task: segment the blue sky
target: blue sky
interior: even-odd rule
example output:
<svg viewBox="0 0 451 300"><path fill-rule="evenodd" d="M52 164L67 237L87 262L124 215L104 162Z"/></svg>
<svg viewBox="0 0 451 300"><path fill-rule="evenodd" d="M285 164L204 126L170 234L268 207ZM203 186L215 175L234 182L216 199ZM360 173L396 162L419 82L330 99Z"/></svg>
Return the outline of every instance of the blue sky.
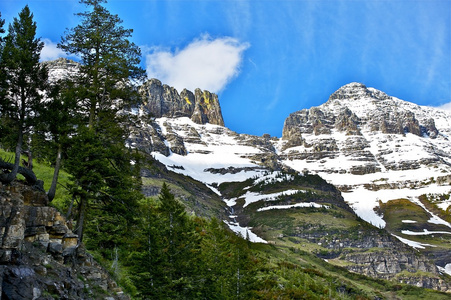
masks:
<svg viewBox="0 0 451 300"><path fill-rule="evenodd" d="M151 77L155 77L181 91L182 87L207 89L218 94L226 126L239 133L281 135L284 120L291 112L325 103L330 94L343 85L355 81L381 90L390 95L422 105L441 106L451 102L451 1L447 0L262 0L204 0L200 1L182 0L110 0L106 5L110 12L120 15L125 27L134 29L133 41L142 48L143 64ZM30 6L38 26L38 34L46 43L42 58L51 59L65 55L55 48L66 29L78 25L78 18L73 14L85 8L75 0L1 0L0 7L2 17L8 24L26 4Z"/></svg>

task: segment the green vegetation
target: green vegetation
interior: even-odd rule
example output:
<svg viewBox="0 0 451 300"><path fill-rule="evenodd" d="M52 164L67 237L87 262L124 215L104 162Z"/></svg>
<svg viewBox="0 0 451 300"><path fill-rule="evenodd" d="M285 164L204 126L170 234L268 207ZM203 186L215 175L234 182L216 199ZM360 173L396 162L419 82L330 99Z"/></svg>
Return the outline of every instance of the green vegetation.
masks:
<svg viewBox="0 0 451 300"><path fill-rule="evenodd" d="M420 232L425 229L431 231L449 231L449 227L439 224L429 223L431 215L420 206L406 199L397 199L395 200L391 200L385 203L380 203L379 208L380 213L382 213L384 219L387 223L386 229L394 234L403 236L409 239L418 241L423 243L430 238L426 235L420 236L405 235L401 233L404 230L408 230L416 232ZM434 206L426 200L425 196L420 197L422 202L426 203L430 207ZM416 221L413 223L406 223L402 220ZM449 240L448 235L444 235L443 238ZM433 244L438 245L436 240Z"/></svg>
<svg viewBox="0 0 451 300"><path fill-rule="evenodd" d="M296 188L303 192L281 196L266 205L279 205L313 201L328 206L257 212L265 204L261 201L243 208L244 199L237 200L237 210L241 218L240 224L252 226L256 233L269 240L271 244L255 244L234 234L215 216L223 217L224 211L219 198L195 180L159 168L153 169L162 176L141 178L140 167L149 165L151 160L124 145L129 120L118 116L118 110L140 101L135 86L129 83L141 80L144 72L140 67L140 50L129 39L133 30L122 28L120 17L109 13L103 5L104 0L80 0L89 10L79 14L81 23L68 31L58 46L68 53L80 57L80 73L48 87L46 70L38 61L43 44L35 37L36 25L27 5L9 28L6 38L0 37L0 104L1 148L15 151L0 150L0 180L4 185L21 179L19 172L33 186L37 178L43 181L50 200L71 219L76 219L76 232L87 248L134 299L337 299L414 298L444 299L446 294L370 278L346 271L344 262L335 259L339 255L356 251L375 251L374 249L358 250L352 243L367 236L385 234L356 217L344 202L337 190L317 175L301 175L294 172L282 173L272 181L255 184L255 179L218 185L218 189L229 198L240 197L248 191L269 194ZM425 222L427 216L415 207L403 208L405 203L400 200L380 207L385 216L394 220L407 217ZM141 187L162 185L158 198L143 198ZM208 215L208 219L187 213L187 208ZM204 105L211 105L212 97L203 91ZM46 92L49 100L42 105L40 92ZM338 266L327 263L318 257L331 258ZM28 160L26 168L18 166L21 159ZM188 201L181 203L170 189ZM197 200L194 191L208 195ZM28 150L28 157L20 157L24 149ZM31 169L31 152L36 159ZM334 244L339 246L327 248L323 244ZM345 240L350 244L345 247L339 244ZM104 291L96 290L99 298ZM0 34L4 22L0 19ZM52 272L52 265L45 265Z"/></svg>
<svg viewBox="0 0 451 300"><path fill-rule="evenodd" d="M48 72L44 65L39 63L40 53L45 43L35 38L37 25L33 20L33 15L26 5L19 14L19 18L15 18L9 26L7 35L0 45L0 127L2 134L0 141L15 149L14 161L11 166L2 165L3 168L8 168L9 172L0 172L0 181L4 183L11 183L16 177L18 173L25 174L19 171L20 159L23 150L27 146L26 137L30 130L36 125L41 108L41 101L43 97L41 91L45 91L47 87ZM32 176L26 176L31 184L36 179Z"/></svg>
<svg viewBox="0 0 451 300"><path fill-rule="evenodd" d="M444 220L451 223L451 206L450 206L445 210L440 209L437 204L441 203L441 202L449 200L450 195L448 194L443 194L439 195L420 195L419 199L423 205L424 204L426 208Z"/></svg>

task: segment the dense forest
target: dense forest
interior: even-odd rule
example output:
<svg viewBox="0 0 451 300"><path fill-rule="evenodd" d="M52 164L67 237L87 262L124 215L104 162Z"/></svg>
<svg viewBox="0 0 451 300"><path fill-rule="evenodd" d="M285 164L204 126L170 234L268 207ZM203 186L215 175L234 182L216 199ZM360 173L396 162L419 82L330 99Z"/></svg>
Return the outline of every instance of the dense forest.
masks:
<svg viewBox="0 0 451 300"><path fill-rule="evenodd" d="M4 20L0 19L0 149L0 182L5 185L15 180L22 180L41 189L46 189L49 200L71 220L79 239L104 266L133 299L364 299L378 297L377 290L401 291L404 287L375 280L371 282L360 275L351 275L373 288L366 290L358 288L345 278L349 273L337 267L330 271L324 262L305 253L294 252L287 248L285 253L277 253L273 246L253 243L231 232L220 220L203 218L187 213L184 206L171 192L167 184L163 184L159 197L145 198L141 193L140 166L152 164L152 159L127 146L128 126L134 116L118 114L121 109L140 104L140 98L136 87L146 79L144 70L140 67L141 51L131 40L133 30L124 28L121 19L107 10L104 0L81 0L87 10L78 14L80 21L78 25L66 31L58 46L68 54L79 58L80 69L77 74L52 83L48 79L48 69L40 61L40 54L44 44L36 35L37 25L27 5L6 29ZM33 162L53 167L54 172L45 186L33 173ZM301 254L307 263L299 264ZM61 182L62 173L67 177Z"/></svg>

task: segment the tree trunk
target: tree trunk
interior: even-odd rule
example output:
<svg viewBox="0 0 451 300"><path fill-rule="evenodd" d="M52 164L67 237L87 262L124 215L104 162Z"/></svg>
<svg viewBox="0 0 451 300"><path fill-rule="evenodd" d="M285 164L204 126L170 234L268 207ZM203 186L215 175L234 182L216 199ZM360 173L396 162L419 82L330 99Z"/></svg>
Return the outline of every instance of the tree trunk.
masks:
<svg viewBox="0 0 451 300"><path fill-rule="evenodd" d="M77 223L77 236L78 234L79 243L81 243L83 238L83 234L84 228L83 229L84 224L84 220L86 211L86 202L87 200L82 197L81 196L80 202L79 217Z"/></svg>
<svg viewBox="0 0 451 300"><path fill-rule="evenodd" d="M58 150L56 159L54 172L52 181L51 185L47 194L50 202L51 201L53 200L55 196L57 183L58 179L59 172L61 165L62 150L62 146L60 143L58 146Z"/></svg>
<svg viewBox="0 0 451 300"><path fill-rule="evenodd" d="M27 151L28 163L28 167L31 171L33 169L33 165L32 154L31 150L29 150Z"/></svg>
<svg viewBox="0 0 451 300"><path fill-rule="evenodd" d="M66 217L67 220L72 219L72 210L75 198L73 197L72 197L68 210Z"/></svg>
<svg viewBox="0 0 451 300"><path fill-rule="evenodd" d="M18 173L24 176L26 180L29 185L34 185L37 183L37 179L35 174L30 170L19 165L18 169L17 173ZM3 161L0 158L0 169L4 169L13 170L14 168L14 164ZM0 178L0 181L4 183L3 178ZM4 174L5 176L9 174Z"/></svg>
<svg viewBox="0 0 451 300"><path fill-rule="evenodd" d="M15 152L15 160L12 168L10 172L11 173L4 174L0 177L0 181L5 184L8 184L12 182L16 177L19 169L21 152L22 152L23 135L22 130L20 130Z"/></svg>

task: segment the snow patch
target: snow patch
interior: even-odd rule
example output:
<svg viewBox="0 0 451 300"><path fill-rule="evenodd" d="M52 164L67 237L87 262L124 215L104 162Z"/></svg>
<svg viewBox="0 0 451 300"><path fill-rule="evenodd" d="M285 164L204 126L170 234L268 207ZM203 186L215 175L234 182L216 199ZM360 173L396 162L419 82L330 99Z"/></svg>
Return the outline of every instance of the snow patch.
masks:
<svg viewBox="0 0 451 300"><path fill-rule="evenodd" d="M417 221L411 220L402 220L402 223L417 223Z"/></svg>
<svg viewBox="0 0 451 300"><path fill-rule="evenodd" d="M242 196L237 198L225 199L224 201L226 202L228 206L232 206L236 205L236 201L240 198L244 198L246 203L242 206L245 207L252 203L257 202L262 200L267 201L275 200L277 197L285 195L291 195L300 192L306 192L302 190L287 190L282 192L269 194L261 194L253 192L247 192Z"/></svg>
<svg viewBox="0 0 451 300"><path fill-rule="evenodd" d="M423 232L416 232L408 230L403 230L400 232L406 235L424 235L441 234L451 234L451 232L443 231L430 231L426 229L423 229Z"/></svg>
<svg viewBox="0 0 451 300"><path fill-rule="evenodd" d="M323 207L328 209L330 207L326 205L322 205L312 202L308 202L310 203L299 203L291 205L281 205L271 206L260 208L256 211L263 211L275 209L287 209L301 207L308 207L321 208Z"/></svg>
<svg viewBox="0 0 451 300"><path fill-rule="evenodd" d="M241 235L244 239L249 238L249 241L256 243L268 243L267 241L259 237L254 233L251 231L252 227L243 227L238 224L239 223L233 222L228 222L224 221L232 231L239 235Z"/></svg>
<svg viewBox="0 0 451 300"><path fill-rule="evenodd" d="M406 244L416 249L425 249L426 246L431 247L436 247L433 245L420 243L415 241L410 240L400 237L396 235L392 234L392 235L405 244Z"/></svg>

